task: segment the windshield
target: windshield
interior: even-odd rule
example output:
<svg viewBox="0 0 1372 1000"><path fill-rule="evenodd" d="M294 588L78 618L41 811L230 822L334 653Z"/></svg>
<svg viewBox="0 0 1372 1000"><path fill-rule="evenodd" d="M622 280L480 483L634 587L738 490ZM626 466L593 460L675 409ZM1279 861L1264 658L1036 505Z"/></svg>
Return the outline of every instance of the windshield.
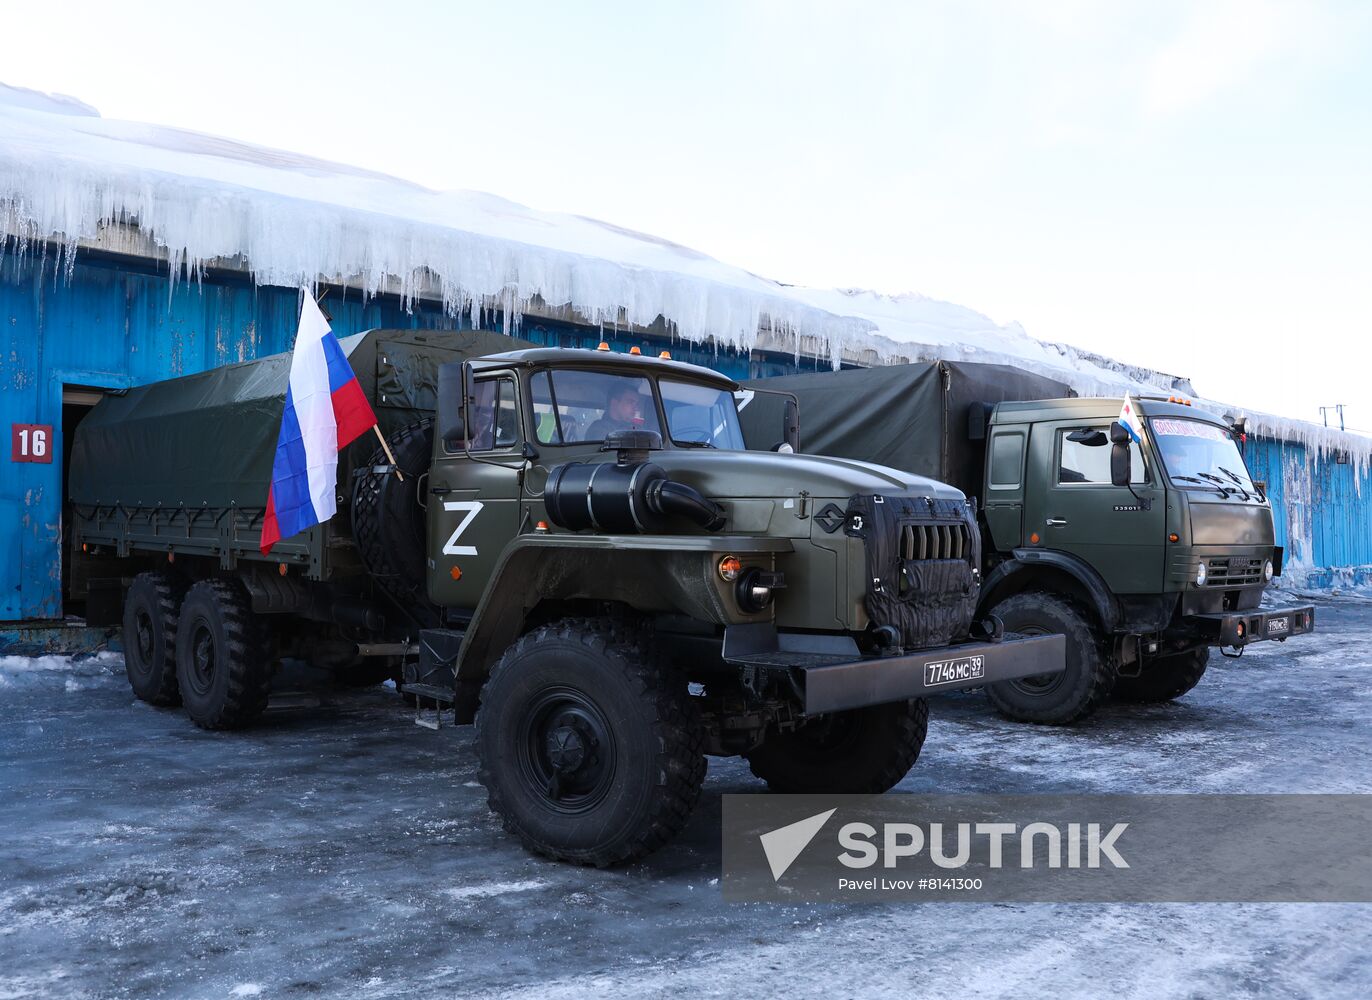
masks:
<svg viewBox="0 0 1372 1000"><path fill-rule="evenodd" d="M737 414L736 403L732 392L709 386L660 378L659 383L665 415L673 442L678 445L711 447L728 450L741 450L745 448Z"/></svg>
<svg viewBox="0 0 1372 1000"><path fill-rule="evenodd" d="M608 433L625 430L647 430L662 434L650 382L647 378L575 369L536 372L530 379L535 435L540 444L550 445L602 442Z"/></svg>
<svg viewBox="0 0 1372 1000"><path fill-rule="evenodd" d="M1170 478L1175 484L1183 487L1216 489L1222 493L1257 494L1231 431L1206 422L1180 418L1153 418L1150 422L1153 436Z"/></svg>

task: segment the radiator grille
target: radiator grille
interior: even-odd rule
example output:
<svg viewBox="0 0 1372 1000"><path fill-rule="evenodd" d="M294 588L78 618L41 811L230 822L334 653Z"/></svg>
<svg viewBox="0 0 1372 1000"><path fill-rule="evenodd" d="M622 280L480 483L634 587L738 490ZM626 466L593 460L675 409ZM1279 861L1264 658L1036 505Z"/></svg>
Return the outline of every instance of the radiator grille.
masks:
<svg viewBox="0 0 1372 1000"><path fill-rule="evenodd" d="M1231 558L1219 557L1206 560L1207 577L1206 586L1213 587L1229 587L1254 584L1262 582L1264 561L1260 558L1235 557Z"/></svg>
<svg viewBox="0 0 1372 1000"><path fill-rule="evenodd" d="M963 523L905 525L902 530L902 542L901 549L903 558L909 560L950 559L962 559L971 557L971 548L967 525Z"/></svg>

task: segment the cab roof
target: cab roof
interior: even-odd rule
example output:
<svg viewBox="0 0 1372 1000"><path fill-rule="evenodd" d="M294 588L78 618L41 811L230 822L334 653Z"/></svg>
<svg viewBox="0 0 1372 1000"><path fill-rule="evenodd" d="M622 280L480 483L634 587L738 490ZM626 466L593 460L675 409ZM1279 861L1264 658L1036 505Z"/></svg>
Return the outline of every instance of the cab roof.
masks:
<svg viewBox="0 0 1372 1000"><path fill-rule="evenodd" d="M578 348L539 347L488 355L472 360L474 370L483 371L499 368L540 366L594 368L628 368L643 373L684 376L696 381L706 381L728 391L739 389L737 382L709 368L688 363L644 355Z"/></svg>
<svg viewBox="0 0 1372 1000"><path fill-rule="evenodd" d="M1118 417L1123 401L1123 397L1079 397L1073 398L999 402L992 421L997 424L1035 422L1053 420L1113 420ZM1197 419L1225 427L1230 425L1220 415L1194 406L1148 397L1130 397L1144 417L1176 417Z"/></svg>

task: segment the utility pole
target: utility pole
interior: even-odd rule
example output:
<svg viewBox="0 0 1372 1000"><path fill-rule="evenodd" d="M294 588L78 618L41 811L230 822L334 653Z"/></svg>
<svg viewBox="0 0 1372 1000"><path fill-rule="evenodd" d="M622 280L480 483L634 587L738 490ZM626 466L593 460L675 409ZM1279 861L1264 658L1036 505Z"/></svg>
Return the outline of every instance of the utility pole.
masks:
<svg viewBox="0 0 1372 1000"><path fill-rule="evenodd" d="M1325 427L1329 426L1327 415L1328 410L1335 410L1338 416L1340 432L1345 430L1344 421L1344 404L1336 404L1332 406L1323 406L1319 407Z"/></svg>

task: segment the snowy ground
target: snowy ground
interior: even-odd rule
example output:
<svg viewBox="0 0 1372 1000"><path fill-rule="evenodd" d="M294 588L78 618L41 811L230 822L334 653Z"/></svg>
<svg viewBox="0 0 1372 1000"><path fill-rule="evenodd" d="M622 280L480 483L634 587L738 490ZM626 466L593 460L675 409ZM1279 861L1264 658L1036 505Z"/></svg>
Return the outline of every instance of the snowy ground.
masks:
<svg viewBox="0 0 1372 1000"><path fill-rule="evenodd" d="M0 996L276 996L421 997L466 994L553 997L836 995L1058 996L1366 996L1372 987L1372 905L1061 905L931 904L883 907L726 905L719 900L719 795L756 788L744 766L713 760L703 804L682 838L644 864L605 873L555 865L526 856L499 831L475 782L470 727L433 733L414 727L385 689L296 699L247 734L200 733L179 712L153 710L130 698L117 655L85 659L0 660ZM1318 636L1256 647L1240 661L1218 660L1198 690L1177 705L1142 709L1121 705L1070 731L1005 724L971 694L938 700L924 757L900 788L905 791L1372 792L1371 602L1347 600L1321 604Z"/></svg>

